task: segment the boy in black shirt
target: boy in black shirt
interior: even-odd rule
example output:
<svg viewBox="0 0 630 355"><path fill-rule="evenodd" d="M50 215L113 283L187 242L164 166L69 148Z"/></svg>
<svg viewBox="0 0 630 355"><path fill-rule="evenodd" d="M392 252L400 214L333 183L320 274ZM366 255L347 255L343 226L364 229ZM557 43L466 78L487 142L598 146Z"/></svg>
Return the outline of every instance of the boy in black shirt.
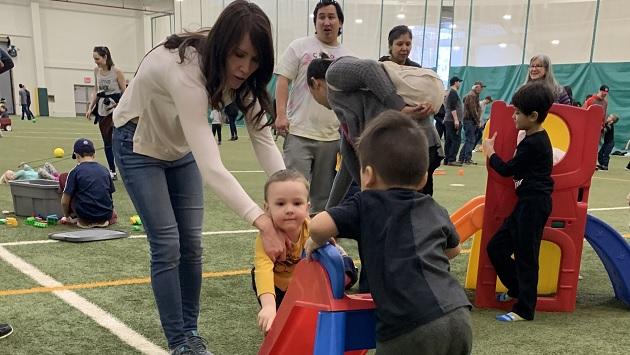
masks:
<svg viewBox="0 0 630 355"><path fill-rule="evenodd" d="M469 354L472 347L472 334L470 316L470 304L460 284L449 273L449 259L460 253L459 238L447 212L430 197L419 192L427 180L428 158L428 142L419 126L400 112L386 111L369 123L360 137L357 150L361 169L361 191L341 204L315 216L310 225L311 239L306 245L307 254L335 235L359 240L359 252L376 307L377 354L391 354L400 355L421 353L442 355Z"/></svg>
<svg viewBox="0 0 630 355"><path fill-rule="evenodd" d="M514 157L506 163L494 152L494 143L497 133L483 142L483 151L489 158L489 165L502 176L513 176L518 201L511 214L506 219L487 246L489 257L500 279L507 288L507 293L497 295L497 301L506 302L514 298L518 299L511 312L495 317L500 321L510 321L533 320L537 298L538 270L538 259L543 230L552 208L551 195L554 183L551 174L553 163L552 147L548 134L541 126L554 101L554 94L548 87L539 81L533 81L522 86L513 96L512 103L516 108L513 116L517 129L525 131L526 136L518 145Z"/></svg>

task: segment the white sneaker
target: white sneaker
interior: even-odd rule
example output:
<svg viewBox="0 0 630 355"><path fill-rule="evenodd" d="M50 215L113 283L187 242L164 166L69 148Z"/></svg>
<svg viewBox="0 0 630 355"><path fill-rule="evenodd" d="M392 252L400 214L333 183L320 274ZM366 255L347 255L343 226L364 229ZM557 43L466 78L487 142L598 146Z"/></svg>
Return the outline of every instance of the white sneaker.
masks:
<svg viewBox="0 0 630 355"><path fill-rule="evenodd" d="M117 173L115 172L111 172L110 170L110 176L113 181L116 181L117 179Z"/></svg>

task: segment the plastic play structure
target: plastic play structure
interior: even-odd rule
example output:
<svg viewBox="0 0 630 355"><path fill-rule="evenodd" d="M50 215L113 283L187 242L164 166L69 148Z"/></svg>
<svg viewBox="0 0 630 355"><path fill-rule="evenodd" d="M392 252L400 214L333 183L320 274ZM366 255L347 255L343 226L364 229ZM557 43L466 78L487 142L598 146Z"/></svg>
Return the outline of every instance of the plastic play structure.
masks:
<svg viewBox="0 0 630 355"><path fill-rule="evenodd" d="M344 295L344 271L342 257L334 246L326 245L313 253L313 260L304 259L295 267L293 279L280 307L271 329L266 336L258 354L288 355L292 354L337 355L360 355L375 347L375 325L374 304L370 294Z"/></svg>
<svg viewBox="0 0 630 355"><path fill-rule="evenodd" d="M543 233L540 262L539 295L551 295L539 298L537 309L543 311L558 311L569 312L575 309L577 285L584 235L593 247L605 266L618 299L630 307L630 246L614 229L592 216L586 216L590 183L594 170L591 163L596 160L597 146L603 113L600 107L592 107L586 110L563 105L554 105L545 124L555 149L561 156L552 173L555 183L553 195L553 210ZM489 169L485 198L481 196L471 200L451 216L463 240L475 234L469 262L466 284L470 289L476 287L476 303L477 307L506 308L512 305L497 302L495 296L496 290L504 290L503 286L497 283L497 277L487 255L486 248L488 241L511 211L516 201L513 183L510 178L504 178ZM505 161L515 153L517 132L512 119L513 107L497 101L492 108L490 132L499 131L495 143L495 150Z"/></svg>
<svg viewBox="0 0 630 355"><path fill-rule="evenodd" d="M592 106L588 110L562 105L554 104L545 125L559 158L552 173L555 182L552 212L543 233L543 242L541 246L538 311L572 312L575 308L577 285L584 238L588 241L601 259L613 285L616 298L630 307L630 246L618 232L601 220L586 213L603 112L600 106ZM374 304L369 294L344 295L344 271L342 258L335 247L328 245L313 252L313 260L302 260L296 267L293 278L272 326L259 351L261 355L309 354L324 355L360 355L375 347L375 325ZM485 196L475 197L450 216L463 242L474 235L466 280L466 287L476 288L476 306L486 308L506 308L512 305L496 302L495 291L501 288L486 251L488 241L511 211L516 201L513 181L489 170ZM513 108L500 101L493 104L489 132L499 132L495 142L495 150L505 161L515 152L517 132L512 117Z"/></svg>

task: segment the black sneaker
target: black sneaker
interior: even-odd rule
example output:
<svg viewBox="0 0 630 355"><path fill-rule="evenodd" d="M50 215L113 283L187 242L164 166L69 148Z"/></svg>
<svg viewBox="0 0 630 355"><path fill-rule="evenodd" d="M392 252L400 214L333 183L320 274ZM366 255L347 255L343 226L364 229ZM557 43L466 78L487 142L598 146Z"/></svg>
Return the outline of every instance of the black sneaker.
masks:
<svg viewBox="0 0 630 355"><path fill-rule="evenodd" d="M598 165L598 170L606 171L610 170L608 168L608 166Z"/></svg>
<svg viewBox="0 0 630 355"><path fill-rule="evenodd" d="M454 166L461 167L463 164L462 163L457 161L452 161L454 162L449 162L448 165L450 166Z"/></svg>
<svg viewBox="0 0 630 355"><path fill-rule="evenodd" d="M0 324L0 339L4 338L8 336L13 333L13 328L8 324Z"/></svg>
<svg viewBox="0 0 630 355"><path fill-rule="evenodd" d="M197 355L197 354L192 348L189 344L186 343L178 346L170 351L170 355Z"/></svg>
<svg viewBox="0 0 630 355"><path fill-rule="evenodd" d="M202 355L213 355L207 349L207 341L202 337L201 337L197 331L190 331L186 333L188 342L192 348L195 354Z"/></svg>
<svg viewBox="0 0 630 355"><path fill-rule="evenodd" d="M468 160L464 162L464 164L469 165L477 165L477 163L471 160Z"/></svg>

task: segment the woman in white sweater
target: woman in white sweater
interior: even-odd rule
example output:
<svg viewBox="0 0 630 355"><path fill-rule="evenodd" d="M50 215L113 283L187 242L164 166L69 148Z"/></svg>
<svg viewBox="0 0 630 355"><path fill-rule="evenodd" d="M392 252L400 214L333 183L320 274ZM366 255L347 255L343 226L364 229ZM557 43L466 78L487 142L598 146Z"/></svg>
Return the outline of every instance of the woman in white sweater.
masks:
<svg viewBox="0 0 630 355"><path fill-rule="evenodd" d="M114 112L114 154L127 190L144 223L151 252L151 281L162 325L172 354L207 354L206 343L197 333L202 264L201 233L204 201L203 182L233 211L260 230L265 250L272 259L285 259L285 239L275 228L270 219L248 195L221 162L218 148L207 121L208 108L222 109L233 101L245 116L246 125L258 160L268 175L285 168L282 157L274 142L265 113L271 111L271 101L265 89L271 78L274 60L270 20L256 4L238 0L226 7L210 30L170 36L165 42L147 53Z"/></svg>

